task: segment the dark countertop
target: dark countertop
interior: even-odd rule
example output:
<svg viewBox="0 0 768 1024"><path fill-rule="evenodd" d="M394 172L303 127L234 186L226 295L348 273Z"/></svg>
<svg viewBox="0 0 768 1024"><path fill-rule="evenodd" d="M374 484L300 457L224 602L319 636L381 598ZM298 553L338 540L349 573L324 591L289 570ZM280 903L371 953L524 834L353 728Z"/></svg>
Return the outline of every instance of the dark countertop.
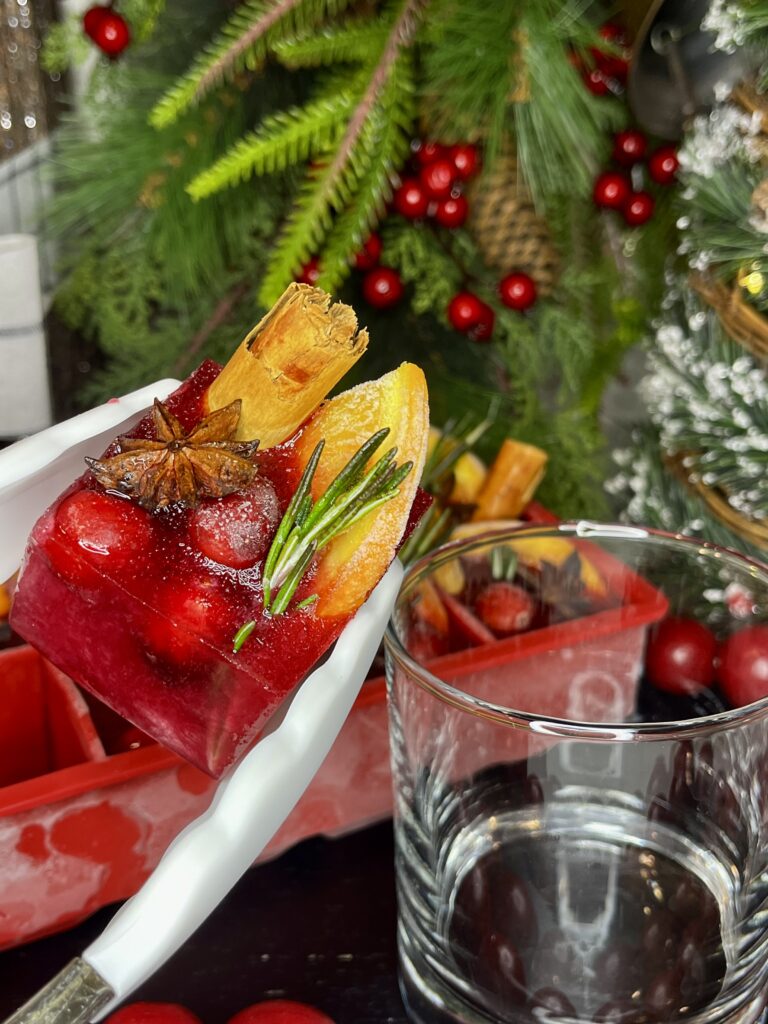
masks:
<svg viewBox="0 0 768 1024"><path fill-rule="evenodd" d="M309 1003L324 1011L338 1024L407 1024L396 979L395 908L391 823L386 823L337 840L311 839L274 861L251 870L190 941L131 998L181 1003L197 1013L205 1024L224 1024L233 1013L264 998L287 998ZM0 954L0 1021L10 1014L98 935L115 909L107 907L73 930Z"/></svg>

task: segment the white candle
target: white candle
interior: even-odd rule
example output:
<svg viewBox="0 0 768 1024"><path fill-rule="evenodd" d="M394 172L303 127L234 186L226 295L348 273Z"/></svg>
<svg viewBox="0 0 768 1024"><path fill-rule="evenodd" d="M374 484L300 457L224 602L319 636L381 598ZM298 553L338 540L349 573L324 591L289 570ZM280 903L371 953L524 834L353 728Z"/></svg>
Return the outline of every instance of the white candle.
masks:
<svg viewBox="0 0 768 1024"><path fill-rule="evenodd" d="M0 437L15 437L40 430L51 424L51 408L46 351L43 323L43 305L40 281L37 241L34 235L0 235Z"/></svg>

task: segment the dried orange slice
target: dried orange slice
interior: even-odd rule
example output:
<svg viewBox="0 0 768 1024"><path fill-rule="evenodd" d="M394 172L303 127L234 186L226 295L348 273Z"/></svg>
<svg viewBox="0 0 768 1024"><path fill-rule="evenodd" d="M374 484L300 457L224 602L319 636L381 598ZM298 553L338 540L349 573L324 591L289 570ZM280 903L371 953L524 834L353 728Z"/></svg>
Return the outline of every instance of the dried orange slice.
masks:
<svg viewBox="0 0 768 1024"><path fill-rule="evenodd" d="M296 449L300 466L305 467L319 440L325 439L325 447L312 484L313 499L317 500L363 443L381 428L388 427L391 431L373 460L390 447L397 446L397 464L413 461L413 469L401 486L399 495L333 540L320 554L314 587L319 596L315 613L323 618L350 614L362 604L394 558L405 528L426 457L429 423L427 387L423 372L414 364L404 363L397 369L376 380L352 388L322 405L310 419L297 440Z"/></svg>

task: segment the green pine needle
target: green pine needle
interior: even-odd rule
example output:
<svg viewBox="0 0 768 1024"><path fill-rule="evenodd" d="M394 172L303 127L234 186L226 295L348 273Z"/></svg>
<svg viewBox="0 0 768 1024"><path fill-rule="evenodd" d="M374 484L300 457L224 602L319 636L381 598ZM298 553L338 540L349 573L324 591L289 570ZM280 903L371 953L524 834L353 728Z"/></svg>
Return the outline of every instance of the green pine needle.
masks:
<svg viewBox="0 0 768 1024"><path fill-rule="evenodd" d="M340 26L328 26L323 31L278 41L272 48L275 57L285 66L292 69L326 66L346 62L368 63L372 53L380 52L386 38L386 26L362 20L354 20Z"/></svg>
<svg viewBox="0 0 768 1024"><path fill-rule="evenodd" d="M159 130L173 123L182 113L198 103L212 89L243 71L256 69L265 59L271 46L283 39L298 33L305 33L328 17L338 14L351 0L244 0L215 38L197 57L190 68L165 94L150 113L150 123Z"/></svg>
<svg viewBox="0 0 768 1024"><path fill-rule="evenodd" d="M343 132L347 117L355 105L356 95L351 89L336 90L333 95L324 94L315 101L302 107L294 107L266 118L255 132L250 133L241 139L220 159L190 182L186 189L194 200L203 199L227 187L243 182L252 176L283 171L288 166L305 162L321 151L326 151L335 145Z"/></svg>

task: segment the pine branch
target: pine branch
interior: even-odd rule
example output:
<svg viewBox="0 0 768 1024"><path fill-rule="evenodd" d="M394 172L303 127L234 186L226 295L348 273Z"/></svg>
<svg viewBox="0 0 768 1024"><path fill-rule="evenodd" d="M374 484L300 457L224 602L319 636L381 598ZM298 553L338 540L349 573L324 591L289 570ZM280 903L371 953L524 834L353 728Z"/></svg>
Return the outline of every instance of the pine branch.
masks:
<svg viewBox="0 0 768 1024"><path fill-rule="evenodd" d="M304 162L321 151L326 151L337 142L343 130L347 115L354 107L356 94L352 87L324 94L313 103L283 111L265 119L258 128L241 139L215 163L190 182L186 189L194 200L203 199L229 186L241 183L252 176L278 172L290 165Z"/></svg>
<svg viewBox="0 0 768 1024"><path fill-rule="evenodd" d="M262 284L260 298L267 305L274 301L307 259L318 251L332 224L333 214L338 213L352 201L375 157L377 141L377 118L373 115L382 94L391 78L401 50L412 40L427 0L400 0L388 36L365 89L349 121L342 139L324 167L316 174L310 171L304 191L275 249L270 269Z"/></svg>
<svg viewBox="0 0 768 1024"><path fill-rule="evenodd" d="M324 66L344 62L364 62L369 60L371 54L380 51L386 38L386 30L381 25L364 21L351 21L339 27L328 27L322 32L278 41L271 50L284 66L293 69Z"/></svg>
<svg viewBox="0 0 768 1024"><path fill-rule="evenodd" d="M321 272L318 285L331 292L336 291L349 273L351 257L359 250L383 213L392 190L392 181L408 154L415 116L415 94L410 58L403 53L394 69L387 88L382 97L381 110L376 112L378 139L372 161L348 207L336 221L319 258Z"/></svg>
<svg viewBox="0 0 768 1024"><path fill-rule="evenodd" d="M287 36L305 32L328 17L341 11L351 0L245 0L216 37L197 57L189 70L165 94L150 113L150 123L157 129L163 128L172 123L188 108L197 104L208 91L244 69L257 67L265 58L271 46Z"/></svg>
<svg viewBox="0 0 768 1024"><path fill-rule="evenodd" d="M333 216L350 202L371 162L375 143L374 124L369 121L354 150L353 159L331 177L331 163L310 168L281 235L270 256L270 264L261 284L259 299L264 306L271 306L309 258L318 251L333 222Z"/></svg>

